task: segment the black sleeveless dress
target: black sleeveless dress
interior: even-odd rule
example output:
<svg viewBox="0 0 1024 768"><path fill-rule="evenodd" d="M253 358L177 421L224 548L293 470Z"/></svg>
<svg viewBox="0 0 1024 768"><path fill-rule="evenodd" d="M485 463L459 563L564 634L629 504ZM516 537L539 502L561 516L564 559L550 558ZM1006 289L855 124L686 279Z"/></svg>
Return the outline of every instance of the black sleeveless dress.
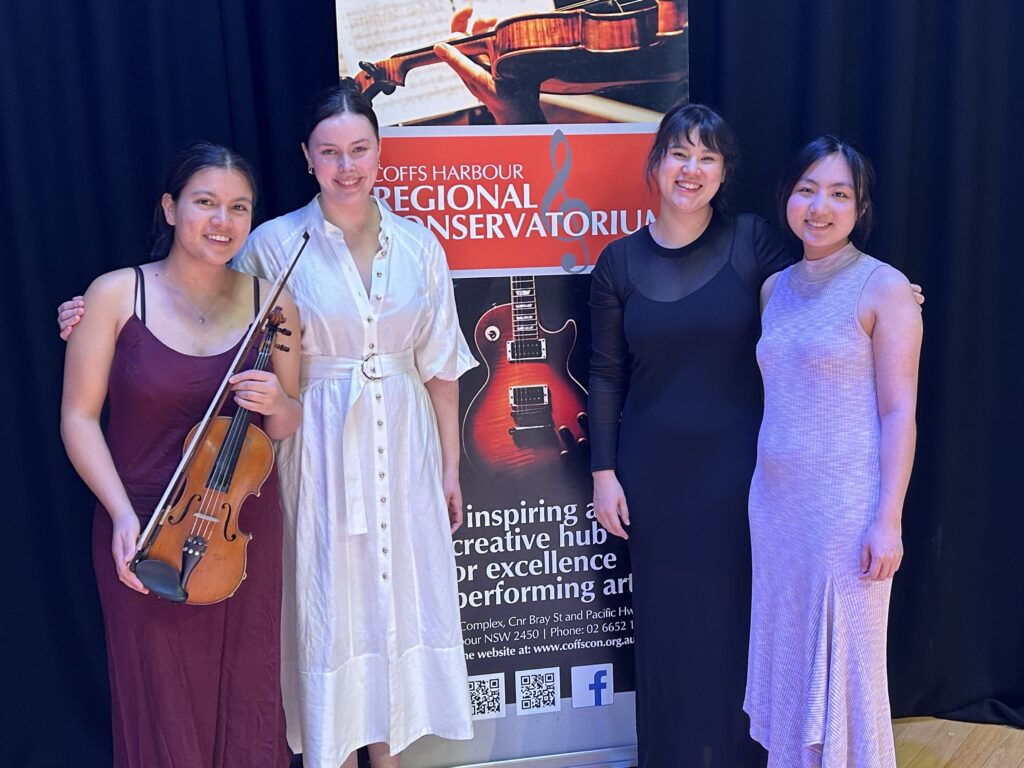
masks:
<svg viewBox="0 0 1024 768"><path fill-rule="evenodd" d="M760 333L759 290L765 278L793 261L765 221L749 215L727 217L715 212L707 229L695 242L678 250L659 247L646 228L608 245L595 266L592 283L593 353L589 383L593 470L616 469L630 510L629 545L632 562L639 756L640 768L751 768L765 763L765 753L748 737L749 725L742 708L749 628L751 573L747 501L762 410L762 389L754 351Z"/></svg>
<svg viewBox="0 0 1024 768"><path fill-rule="evenodd" d="M130 590L118 580L110 552L112 525L107 512L97 504L93 528L93 562L105 625L112 704L114 768L275 768L289 765L280 688L280 627L282 523L276 469L265 482L259 497L250 497L240 513L240 527L253 535L248 547L247 576L233 597L208 607L176 604ZM188 432L202 417L239 347L211 357L194 357L164 346L146 327L143 287L140 315L131 316L117 338L108 385L109 418L104 432L116 467L144 528L176 466ZM230 401L224 412L230 416L235 407ZM253 413L253 423L259 426L262 418Z"/></svg>

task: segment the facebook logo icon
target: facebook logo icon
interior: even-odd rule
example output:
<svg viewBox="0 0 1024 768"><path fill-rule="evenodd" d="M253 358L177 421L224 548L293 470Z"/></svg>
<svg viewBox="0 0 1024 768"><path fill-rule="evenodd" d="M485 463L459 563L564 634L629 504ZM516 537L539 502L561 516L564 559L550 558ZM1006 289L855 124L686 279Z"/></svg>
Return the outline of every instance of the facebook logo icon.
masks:
<svg viewBox="0 0 1024 768"><path fill-rule="evenodd" d="M612 705L614 698L613 664L603 664L580 666L574 666L571 670L573 707L577 708Z"/></svg>

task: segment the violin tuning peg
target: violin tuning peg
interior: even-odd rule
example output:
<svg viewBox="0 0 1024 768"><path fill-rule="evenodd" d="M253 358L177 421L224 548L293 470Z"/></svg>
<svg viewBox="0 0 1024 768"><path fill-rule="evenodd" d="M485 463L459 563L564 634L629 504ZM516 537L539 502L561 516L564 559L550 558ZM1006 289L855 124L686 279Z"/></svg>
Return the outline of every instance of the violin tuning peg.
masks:
<svg viewBox="0 0 1024 768"><path fill-rule="evenodd" d="M282 344L274 344L275 348L283 352L289 352L290 348L289 347Z"/></svg>
<svg viewBox="0 0 1024 768"><path fill-rule="evenodd" d="M292 331L287 328L281 327L280 329L279 327L277 332L281 335L286 336L290 336L292 335Z"/></svg>

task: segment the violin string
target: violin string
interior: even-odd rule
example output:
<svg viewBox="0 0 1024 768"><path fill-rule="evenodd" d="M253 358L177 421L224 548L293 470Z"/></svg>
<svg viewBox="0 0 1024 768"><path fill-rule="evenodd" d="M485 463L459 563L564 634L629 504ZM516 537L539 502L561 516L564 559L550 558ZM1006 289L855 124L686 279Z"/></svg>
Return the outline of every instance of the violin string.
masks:
<svg viewBox="0 0 1024 768"><path fill-rule="evenodd" d="M237 464L237 458L247 430L241 428L242 421L236 420L245 409L240 407L229 427L213 470L201 508L204 517L197 518L199 534L208 542L216 526L224 523L219 516L227 490L220 490L227 480L232 465ZM207 518L216 518L216 522Z"/></svg>
<svg viewBox="0 0 1024 768"><path fill-rule="evenodd" d="M585 9L591 6L605 4L612 4L618 7L622 11L628 10L632 6L652 7L652 0L619 0L616 2L613 0L581 0L580 2L574 3L558 8L556 12L560 12ZM657 4L653 4L655 8Z"/></svg>
<svg viewBox="0 0 1024 768"><path fill-rule="evenodd" d="M200 514L195 517L192 531L194 535L198 535L208 541L214 523L205 517L213 517L210 511L216 507L218 493L217 488L223 477L222 463L219 454L214 463L213 471L207 482L199 510ZM222 445L220 455L228 448L228 443L231 439L230 427Z"/></svg>
<svg viewBox="0 0 1024 768"><path fill-rule="evenodd" d="M231 471L237 464L237 460L248 433L249 419L252 411L240 406L233 420L222 450L225 456L232 457L229 461L220 462L215 468L215 475L212 479L214 488L218 489L225 484ZM270 357L274 334L268 334L259 348L254 366L255 370L265 370ZM226 493L217 489L211 496L211 508L218 512ZM204 538L208 539L216 525L212 520L207 520L204 532ZM217 515L208 512L210 517L217 517Z"/></svg>
<svg viewBox="0 0 1024 768"><path fill-rule="evenodd" d="M192 535L199 535L208 541L215 527L221 522L218 517L218 523L206 518L217 518L218 507L222 505L226 493L218 489L227 479L232 466L236 464L240 448L246 437L248 423L243 430L240 422L233 419L219 453L224 456L233 456L232 461L223 461L215 460L214 469L201 502L199 510L203 517L197 515L193 517ZM254 367L258 370L264 370L269 356L269 344L265 343L260 346ZM237 414L252 413L247 409L239 407Z"/></svg>
<svg viewBox="0 0 1024 768"><path fill-rule="evenodd" d="M221 456L226 456L235 452L240 440L237 433L242 431L234 429L236 423L233 419L222 444L220 455L215 460L214 467L208 482L199 510L202 516L198 515L194 518L192 531L193 535L198 535L208 541L216 525L220 523L206 518L217 518L216 511L226 493L218 489L227 478L229 462L221 460Z"/></svg>

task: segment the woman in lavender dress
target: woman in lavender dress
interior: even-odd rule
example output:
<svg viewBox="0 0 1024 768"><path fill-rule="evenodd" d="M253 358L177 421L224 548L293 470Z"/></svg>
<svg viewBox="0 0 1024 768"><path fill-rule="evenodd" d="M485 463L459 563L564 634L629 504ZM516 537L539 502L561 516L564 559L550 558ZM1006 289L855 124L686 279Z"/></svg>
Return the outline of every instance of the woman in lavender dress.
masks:
<svg viewBox="0 0 1024 768"><path fill-rule="evenodd" d="M763 332L756 351L765 386L765 406L749 508L753 561L752 617L745 708L751 719L751 734L769 750L769 768L896 768L886 680L886 629L891 580L902 560L901 515L914 455L916 389L923 321L907 280L899 271L858 250L871 224L871 164L856 148L833 136L815 139L799 153L779 186L779 210L803 245L803 260L766 280L761 291Z"/></svg>

